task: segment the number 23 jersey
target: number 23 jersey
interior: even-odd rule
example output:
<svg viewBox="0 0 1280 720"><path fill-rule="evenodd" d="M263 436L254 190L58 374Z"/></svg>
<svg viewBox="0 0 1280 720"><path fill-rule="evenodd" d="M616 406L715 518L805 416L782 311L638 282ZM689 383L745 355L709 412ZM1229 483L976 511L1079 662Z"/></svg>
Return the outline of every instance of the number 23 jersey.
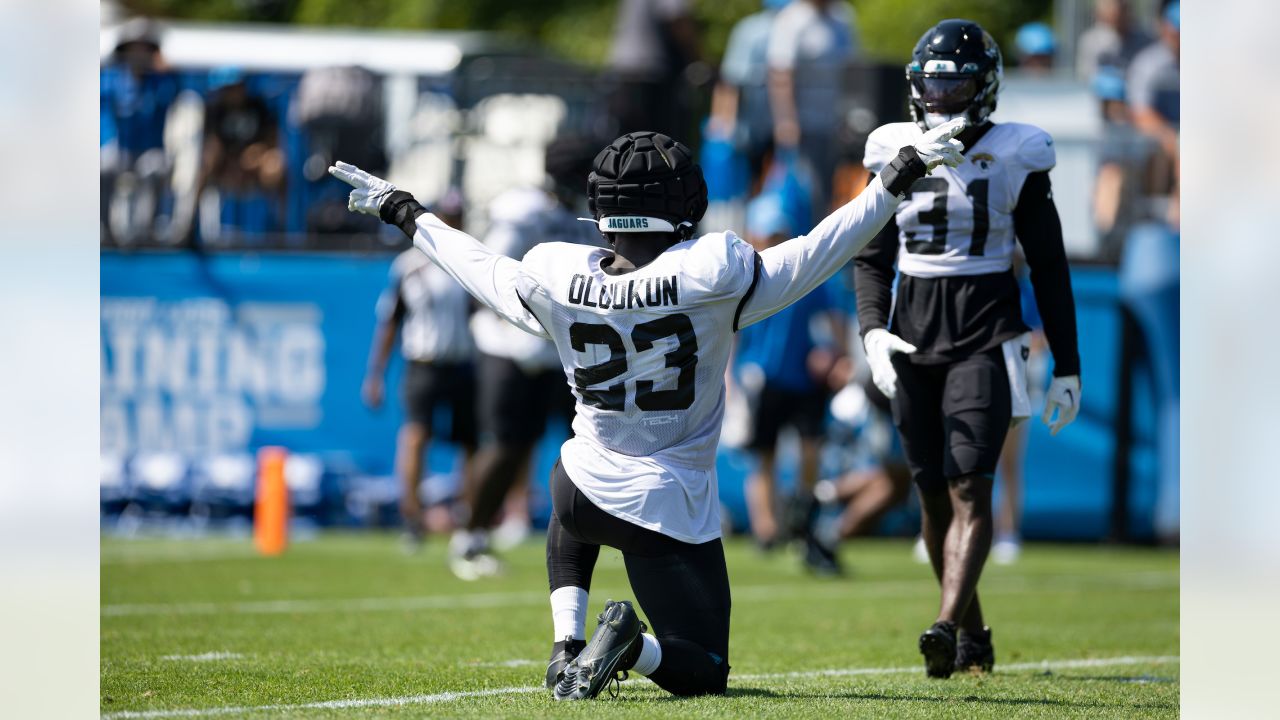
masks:
<svg viewBox="0 0 1280 720"><path fill-rule="evenodd" d="M572 437L562 447L562 465L577 487L596 504L616 516L686 542L702 543L720 536L719 505L714 466L724 407L724 377L738 315L755 277L755 252L732 233L712 233L673 246L646 266L621 274L607 274L601 263L612 256L611 250L566 243L543 243L527 253L521 264L539 283L523 300L555 343L577 404Z"/></svg>
<svg viewBox="0 0 1280 720"><path fill-rule="evenodd" d="M958 168L937 167L931 175L916 181L894 215L899 231L898 270L907 275L924 278L997 273L1011 269L1015 242L1013 213L1028 174L1051 169L1056 162L1052 137L1035 126L1019 123L994 124L965 154L965 160ZM876 129L868 138L863 165L878 175L903 146L913 144L924 134L914 122L891 123Z"/></svg>

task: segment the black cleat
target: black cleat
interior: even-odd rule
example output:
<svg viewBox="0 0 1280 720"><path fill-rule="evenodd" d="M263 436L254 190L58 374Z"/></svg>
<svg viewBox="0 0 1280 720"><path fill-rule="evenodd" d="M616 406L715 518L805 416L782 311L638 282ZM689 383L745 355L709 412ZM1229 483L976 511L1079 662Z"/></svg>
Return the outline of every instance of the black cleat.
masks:
<svg viewBox="0 0 1280 720"><path fill-rule="evenodd" d="M563 640L554 643L546 673L545 684L548 689L552 689L563 678L565 669L569 663L575 659L582 651L586 644L585 640L567 637Z"/></svg>
<svg viewBox="0 0 1280 720"><path fill-rule="evenodd" d="M955 664L955 670L959 672L978 672L989 673L993 670L995 658L993 646L991 640L991 631L990 627L984 627L980 633L972 633L961 630L958 636Z"/></svg>
<svg viewBox="0 0 1280 720"><path fill-rule="evenodd" d="M819 576L835 577L843 574L843 569L835 552L810 534L805 537L803 555L804 564L807 570Z"/></svg>
<svg viewBox="0 0 1280 720"><path fill-rule="evenodd" d="M599 623L591 639L577 656L568 663L553 690L554 700L579 700L595 698L620 671L626 677L626 670L630 668L638 657L641 644L640 635L646 630L629 601L616 602L609 600L599 618Z"/></svg>
<svg viewBox="0 0 1280 720"><path fill-rule="evenodd" d="M787 536L793 539L803 539L808 537L811 533L819 514L820 506L811 494L797 494L787 501L785 509L785 525Z"/></svg>
<svg viewBox="0 0 1280 720"><path fill-rule="evenodd" d="M935 623L920 636L918 644L920 651L924 657L927 676L935 678L948 678L954 673L957 651L956 628L955 623L940 621Z"/></svg>

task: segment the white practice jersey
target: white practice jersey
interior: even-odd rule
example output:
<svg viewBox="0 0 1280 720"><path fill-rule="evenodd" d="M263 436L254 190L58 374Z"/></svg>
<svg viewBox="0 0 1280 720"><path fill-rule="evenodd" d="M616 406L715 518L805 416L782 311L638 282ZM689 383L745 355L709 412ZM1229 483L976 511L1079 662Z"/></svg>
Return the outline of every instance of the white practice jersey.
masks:
<svg viewBox="0 0 1280 720"><path fill-rule="evenodd" d="M597 506L615 516L685 542L702 543L720 536L719 502L715 474L715 456L724 410L724 375L735 330L761 320L797 300L835 273L884 226L898 203L876 179L860 196L824 220L810 233L759 253L731 232L716 232L674 245L645 267L617 275L606 274L600 265L613 251L569 243L545 243L534 248L519 262L506 258L426 213L418 218L415 245L450 271L473 294L504 319L527 332L552 340L577 403L573 437L563 444L561 462L570 479Z"/></svg>
<svg viewBox="0 0 1280 720"><path fill-rule="evenodd" d="M1001 123L993 125L965 154L966 161L955 169L940 165L931 175L916 181L896 212L900 243L897 268L905 274L924 278L995 273L1010 269L1015 248L1013 212L1028 174L1048 170L1055 165L1055 150L1050 135L1035 126L1019 123ZM924 134L913 121L883 125L868 136L864 164L871 171L879 175L904 145L912 145Z"/></svg>
<svg viewBox="0 0 1280 720"><path fill-rule="evenodd" d="M466 291L445 271L416 249L410 249L397 256L392 263L389 285L378 301L377 314L382 322L401 321L401 352L407 360L430 362L463 362L472 359L474 348L468 326L468 317L471 302Z"/></svg>

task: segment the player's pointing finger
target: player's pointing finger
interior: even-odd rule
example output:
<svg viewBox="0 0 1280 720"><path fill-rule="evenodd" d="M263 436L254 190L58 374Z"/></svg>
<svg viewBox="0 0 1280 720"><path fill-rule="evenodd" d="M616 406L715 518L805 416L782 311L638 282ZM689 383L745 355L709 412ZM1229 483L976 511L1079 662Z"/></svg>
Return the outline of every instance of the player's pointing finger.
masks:
<svg viewBox="0 0 1280 720"><path fill-rule="evenodd" d="M328 168L329 174L342 181L353 186L358 185L351 173L340 167L345 164L340 162L335 165Z"/></svg>

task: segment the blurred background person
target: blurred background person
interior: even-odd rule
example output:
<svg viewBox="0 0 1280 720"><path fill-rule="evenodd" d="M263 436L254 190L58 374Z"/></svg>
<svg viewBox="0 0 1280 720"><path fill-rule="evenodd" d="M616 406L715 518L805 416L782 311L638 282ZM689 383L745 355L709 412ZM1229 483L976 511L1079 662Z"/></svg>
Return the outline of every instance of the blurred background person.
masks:
<svg viewBox="0 0 1280 720"><path fill-rule="evenodd" d="M1098 151L1098 166L1092 198L1093 225L1098 233L1102 256L1113 262L1119 261L1125 238L1134 225L1150 216L1152 211L1147 200L1151 185L1150 168L1155 143L1134 127L1126 100L1125 75L1121 69L1105 65L1098 68L1091 85L1103 121Z"/></svg>
<svg viewBox="0 0 1280 720"><path fill-rule="evenodd" d="M285 157L281 146L279 118L262 97L250 91L245 73L236 66L224 66L211 72L209 82L210 92L205 109L201 175L197 183L197 194L200 199L202 238L213 240L221 236L224 215L239 216L250 212L257 217L248 221L236 216L241 231L250 229L262 232L279 227L285 187Z"/></svg>
<svg viewBox="0 0 1280 720"><path fill-rule="evenodd" d="M1078 79L1091 81L1101 67L1107 66L1124 70L1138 53L1151 42L1151 36L1133 22L1131 3L1127 0L1096 0L1094 7L1094 23L1080 35L1076 50L1076 75Z"/></svg>
<svg viewBox="0 0 1280 720"><path fill-rule="evenodd" d="M844 332L846 320L825 283L791 306L739 333L734 357L738 384L748 399L752 418L751 438L748 444L757 466L746 482L745 492L752 533L759 548L769 550L785 539L798 538L804 542L803 561L811 571L835 575L840 569L832 549L819 542L812 530L813 511L812 492L818 478L820 454L825 427L832 371L848 342ZM748 205L747 239L759 252L796 236L796 230L778 195L765 192ZM793 496L785 502L787 525L780 524L775 506L778 493L776 450L780 433L786 426L794 429L799 437L799 459ZM827 322L825 340L815 338L814 325Z"/></svg>
<svg viewBox="0 0 1280 720"><path fill-rule="evenodd" d="M799 155L814 177L813 205L819 218L829 211L837 157L835 152L838 129L842 119L833 109L839 106L844 69L856 57L858 49L852 9L847 3L830 0L794 0L780 11L774 21L767 50L769 95L777 152Z"/></svg>
<svg viewBox="0 0 1280 720"><path fill-rule="evenodd" d="M100 84L100 153L101 229L103 243L131 244L151 237L169 170L164 148L165 118L179 91L178 81L168 69L161 52L159 28L148 18L136 18L123 26L109 62L102 70Z"/></svg>
<svg viewBox="0 0 1280 720"><path fill-rule="evenodd" d="M336 159L357 158L347 161L375 172L386 172L389 162L385 146L386 113L381 78L368 69L352 66L330 66L307 69L300 78L292 111L293 118L306 133L306 156L302 163L302 173L308 183L316 183L326 194L313 200L306 214L307 231L318 233L346 233L371 232L368 221L351 217L340 189L328 184L326 169Z"/></svg>
<svg viewBox="0 0 1280 720"><path fill-rule="evenodd" d="M1180 333L1179 314L1180 180L1179 157L1180 85L1180 4L1177 0L1163 4L1159 22L1159 39L1136 56L1127 73L1127 89L1134 127L1153 142L1156 150L1149 177L1150 222L1137 224L1126 237L1120 268L1120 292L1126 308L1141 332L1142 356L1149 363L1156 397L1158 476L1154 522L1157 539L1172 545L1179 541L1179 503Z"/></svg>
<svg viewBox="0 0 1280 720"><path fill-rule="evenodd" d="M402 384L404 419L397 436L396 466L401 483L400 509L405 528L406 549L415 551L425 537L425 518L419 490L424 476L424 456L433 437L442 437L461 449L463 456L463 488L468 487L476 443L474 345L468 326L471 298L455 280L414 247L397 256L391 266L389 285L380 297L376 309L378 320L371 345L367 372L362 389L363 400L371 409L381 408L385 394L385 375L398 333L405 366ZM455 193L434 207L435 214L453 227L461 227L462 209L460 198ZM447 413L447 424L442 429L439 424L442 409Z"/></svg>
<svg viewBox="0 0 1280 720"><path fill-rule="evenodd" d="M847 472L834 479L822 480L815 487L814 496L822 505L843 505L836 523L829 530L830 536L821 541L828 547L834 547L843 540L874 534L886 513L908 501L911 487L910 471L897 434L893 427L890 401L867 377L842 389L832 402L832 416L858 424L859 442L872 461L867 465ZM842 405L856 410L843 418Z"/></svg>
<svg viewBox="0 0 1280 720"><path fill-rule="evenodd" d="M1047 73L1054 68L1057 45L1052 29L1043 22L1031 22L1021 26L1015 36L1015 48L1018 68L1024 71L1040 74Z"/></svg>
<svg viewBox="0 0 1280 720"><path fill-rule="evenodd" d="M500 565L493 551L490 533L509 493L528 481L535 445L544 436L552 415L567 427L573 416L573 397L564 380L564 372L553 344L516 328L485 307L475 312L470 323L479 348L479 416L483 444L475 465L476 472L473 490L468 493L469 517L450 543L450 566L459 578L472 580L500 572ZM593 225L577 220L585 200L586 180L600 143L590 139L566 135L552 140L545 152L546 181L543 187L514 188L496 197L489 207L491 225L484 239L485 244L508 257L519 259L535 246L544 242L602 243L601 235Z"/></svg>
<svg viewBox="0 0 1280 720"><path fill-rule="evenodd" d="M1180 46L1180 15L1179 2L1174 0L1163 7L1158 25L1159 39L1142 50L1134 59L1128 69L1126 88L1134 125L1140 132L1154 140L1160 151L1159 157L1163 165L1154 171L1168 184L1169 201L1164 218L1175 227L1179 224L1179 164L1180 77L1179 68Z"/></svg>
<svg viewBox="0 0 1280 720"><path fill-rule="evenodd" d="M1020 558L1022 547L1022 510L1025 493L1025 474L1026 450L1031 422L1017 422L1010 427L1001 451L997 467L997 485L999 501L994 513L994 538L990 557L995 564L1011 565ZM1044 389L1049 385L1050 363L1049 346L1037 305L1025 257L1020 250L1014 254L1013 270L1019 284L1023 321L1030 330L1029 353L1026 362L1026 381L1028 397L1032 408L1042 407L1044 403Z"/></svg>
<svg viewBox="0 0 1280 720"><path fill-rule="evenodd" d="M618 5L608 64L613 86L609 98L609 105L616 127L611 135L619 135L634 131L657 131L675 137L691 137L692 108L690 81L703 84L711 78L701 58L700 35L689 0L621 0Z"/></svg>
<svg viewBox="0 0 1280 720"><path fill-rule="evenodd" d="M764 0L762 10L738 21L731 31L720 67L719 80L713 93L708 132L720 137L730 138L735 149L746 158L752 178L760 178L773 148L773 127L768 88L768 47L774 21L780 9L791 0ZM759 187L751 187L751 193L759 192Z"/></svg>

